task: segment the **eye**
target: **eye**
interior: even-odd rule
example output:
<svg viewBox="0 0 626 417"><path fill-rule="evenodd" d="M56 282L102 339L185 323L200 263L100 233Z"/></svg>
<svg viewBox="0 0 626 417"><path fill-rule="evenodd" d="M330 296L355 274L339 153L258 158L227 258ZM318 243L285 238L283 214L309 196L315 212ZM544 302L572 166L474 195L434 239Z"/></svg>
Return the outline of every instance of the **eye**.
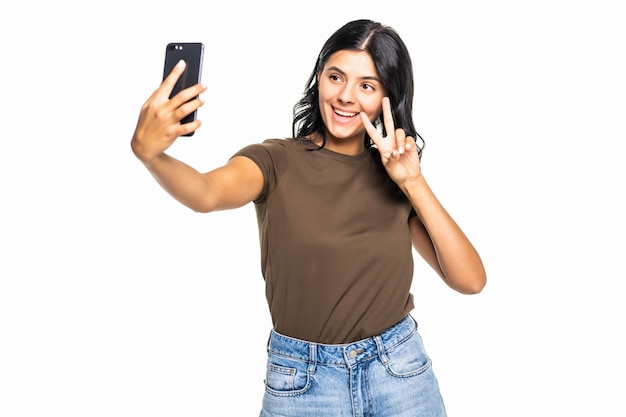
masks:
<svg viewBox="0 0 626 417"><path fill-rule="evenodd" d="M361 85L364 90L371 91L376 91L376 89L374 85L373 84L365 83Z"/></svg>
<svg viewBox="0 0 626 417"><path fill-rule="evenodd" d="M336 82L341 82L342 80L342 78L337 74L330 74L329 77L330 80Z"/></svg>

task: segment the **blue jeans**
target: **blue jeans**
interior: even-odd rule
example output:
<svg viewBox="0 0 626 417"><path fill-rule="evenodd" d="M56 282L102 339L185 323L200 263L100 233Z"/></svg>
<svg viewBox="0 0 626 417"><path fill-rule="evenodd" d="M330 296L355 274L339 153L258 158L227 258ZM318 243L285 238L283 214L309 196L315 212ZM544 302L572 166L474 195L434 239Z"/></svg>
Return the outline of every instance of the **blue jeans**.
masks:
<svg viewBox="0 0 626 417"><path fill-rule="evenodd" d="M414 319L409 315L398 323L377 336L347 344L332 345L309 342L287 337L272 330L268 344L268 359L262 410L259 417L336 417L340 416L371 417L446 417L446 412L437 381L432 369L431 361L425 350Z"/></svg>

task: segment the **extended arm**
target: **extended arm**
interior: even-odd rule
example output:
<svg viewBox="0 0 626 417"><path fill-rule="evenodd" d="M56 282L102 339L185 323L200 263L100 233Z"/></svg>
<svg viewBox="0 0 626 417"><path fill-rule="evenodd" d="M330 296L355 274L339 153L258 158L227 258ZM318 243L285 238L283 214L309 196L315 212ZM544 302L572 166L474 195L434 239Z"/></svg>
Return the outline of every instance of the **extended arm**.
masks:
<svg viewBox="0 0 626 417"><path fill-rule="evenodd" d="M165 153L178 137L200 128L201 121L196 121L182 125L179 120L204 104L200 98L195 98L207 89L201 85L196 85L180 92L170 100L168 97L177 79L184 70L184 62L181 61L142 107L137 126L131 141L131 147L134 153L163 188L178 201L195 211L206 212L240 207L253 200L261 191L263 184L262 172L254 162L244 157L234 157L226 165L206 173L202 173Z"/></svg>

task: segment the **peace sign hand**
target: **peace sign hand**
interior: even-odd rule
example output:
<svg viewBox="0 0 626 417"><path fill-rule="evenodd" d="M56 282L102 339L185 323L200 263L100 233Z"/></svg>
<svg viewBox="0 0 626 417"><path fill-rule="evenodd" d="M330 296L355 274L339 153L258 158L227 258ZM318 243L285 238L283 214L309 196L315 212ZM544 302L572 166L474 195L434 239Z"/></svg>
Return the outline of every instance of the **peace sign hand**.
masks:
<svg viewBox="0 0 626 417"><path fill-rule="evenodd" d="M405 131L401 128L396 129L394 125L389 98L384 96L382 103L383 117L383 121L387 135L383 138L376 128L362 111L360 114L362 122L368 134L373 141L380 153L382 162L388 174L396 184L401 187L408 182L418 179L421 175L420 163L417 146L414 139L410 136L406 136Z"/></svg>

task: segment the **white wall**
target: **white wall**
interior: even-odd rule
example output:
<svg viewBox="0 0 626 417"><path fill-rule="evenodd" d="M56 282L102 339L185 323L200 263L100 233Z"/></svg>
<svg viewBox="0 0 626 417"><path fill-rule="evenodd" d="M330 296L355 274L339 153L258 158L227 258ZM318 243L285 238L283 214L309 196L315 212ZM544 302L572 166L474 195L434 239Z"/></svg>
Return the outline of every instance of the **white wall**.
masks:
<svg viewBox="0 0 626 417"><path fill-rule="evenodd" d="M118 2L5 2L0 8L1 61L0 264L0 415L4 417L38 416L206 416L225 406L231 416L258 415L263 388L265 344L270 324L259 266L254 208L206 215L191 213L164 193L130 152L129 144L140 106L160 82L165 44L171 41L202 41L207 46L203 79L209 86L200 116L206 124L194 137L181 139L170 151L200 169L214 168L245 144L290 134L292 105L299 97L322 43L337 27L354 18L368 17L394 26L409 46L415 63L417 128L428 141L422 166L434 190L480 250L490 277L484 293L469 297L452 292L419 260L414 285L417 317L452 416L475 417L582 415L623 415L623 319L624 182L623 149L626 102L623 13L617 1L379 1L339 2L322 0L313 3L256 1ZM223 334L232 346L225 353L216 334Z"/></svg>

